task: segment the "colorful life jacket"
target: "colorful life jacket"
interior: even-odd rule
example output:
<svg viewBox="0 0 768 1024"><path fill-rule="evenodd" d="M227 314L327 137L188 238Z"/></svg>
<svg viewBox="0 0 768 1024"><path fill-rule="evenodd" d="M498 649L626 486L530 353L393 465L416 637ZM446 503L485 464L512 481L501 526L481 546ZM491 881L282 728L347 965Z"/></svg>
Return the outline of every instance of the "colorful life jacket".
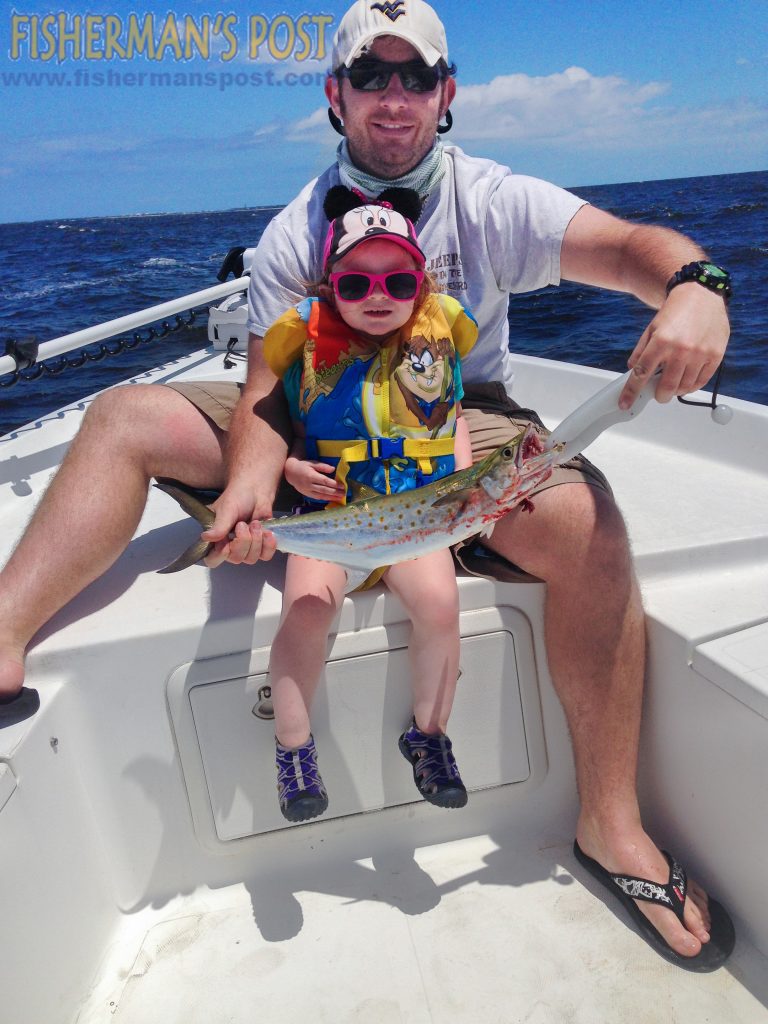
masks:
<svg viewBox="0 0 768 1024"><path fill-rule="evenodd" d="M277 320L264 337L264 356L275 373L286 379L286 391L293 375L298 376L298 407L291 411L305 426L307 458L335 463L337 480L357 480L383 494L419 487L454 471L453 442L456 424L456 354L467 355L477 339L477 324L456 299L442 295L429 295L404 326L381 343L361 337L340 319L330 304L318 299L306 300Z"/></svg>

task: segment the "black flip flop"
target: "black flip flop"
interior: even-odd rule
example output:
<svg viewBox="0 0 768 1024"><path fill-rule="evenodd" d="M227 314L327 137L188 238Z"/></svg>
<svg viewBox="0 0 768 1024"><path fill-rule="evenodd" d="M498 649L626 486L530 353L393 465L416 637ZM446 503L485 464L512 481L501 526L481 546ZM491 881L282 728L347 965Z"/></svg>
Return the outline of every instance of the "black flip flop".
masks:
<svg viewBox="0 0 768 1024"><path fill-rule="evenodd" d="M662 884L631 876L610 874L598 862L586 855L575 840L573 850L576 858L585 869L623 904L644 938L660 956L683 969L698 973L709 973L721 967L732 953L735 943L734 926L726 910L715 900L709 899L710 925L710 939L696 956L685 956L674 951L638 907L635 900L651 902L672 910L682 923L687 881L685 870L666 851L662 851L670 866L669 882Z"/></svg>
<svg viewBox="0 0 768 1024"><path fill-rule="evenodd" d="M31 688L23 687L19 693L13 697L0 699L0 728L16 724L31 717L39 710L40 700L38 690Z"/></svg>

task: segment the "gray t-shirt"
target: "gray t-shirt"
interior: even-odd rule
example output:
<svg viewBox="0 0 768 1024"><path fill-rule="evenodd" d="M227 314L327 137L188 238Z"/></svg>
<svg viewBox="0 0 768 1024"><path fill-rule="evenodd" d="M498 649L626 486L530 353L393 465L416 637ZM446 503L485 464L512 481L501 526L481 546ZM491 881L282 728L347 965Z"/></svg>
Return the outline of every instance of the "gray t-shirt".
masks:
<svg viewBox="0 0 768 1024"><path fill-rule="evenodd" d="M461 365L464 383L500 380L511 394L513 375L509 359L508 294L527 292L560 282L560 249L567 226L584 201L562 189L535 178L512 174L510 169L487 159L469 157L455 146L446 146L446 172L438 188L429 198L416 227L422 249L427 255L426 269L436 277L438 286L470 308L479 325L479 341ZM320 279L322 250L328 224L321 205L329 188L340 182L336 164L306 186L298 196L270 222L259 243L251 270L248 325L250 332L263 336L276 317L305 297L306 283Z"/></svg>

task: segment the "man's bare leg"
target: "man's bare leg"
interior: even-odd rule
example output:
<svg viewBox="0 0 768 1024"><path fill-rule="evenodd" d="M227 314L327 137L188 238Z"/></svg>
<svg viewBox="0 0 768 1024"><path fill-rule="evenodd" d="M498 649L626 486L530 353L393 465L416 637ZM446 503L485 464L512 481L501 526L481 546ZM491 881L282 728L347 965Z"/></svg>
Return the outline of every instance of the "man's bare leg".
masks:
<svg viewBox="0 0 768 1024"><path fill-rule="evenodd" d="M518 510L498 523L487 545L547 583L545 631L550 671L571 731L581 805L576 837L582 850L610 872L634 875L666 883L670 872L666 860L642 827L636 793L636 773L645 660L645 624L640 596L632 565L625 528L619 510L605 493L584 483L550 488L535 497L533 514ZM684 955L695 955L709 938L707 900L700 887L690 882L683 928L672 912L648 903L638 904L674 950Z"/></svg>
<svg viewBox="0 0 768 1024"><path fill-rule="evenodd" d="M108 392L93 401L61 467L41 501L25 533L0 576L0 698L14 695L22 686L25 649L35 633L56 612L113 564L134 536L146 502L149 481L152 476L174 476L194 486L223 487L222 432L181 395L171 389L152 385L133 385Z"/></svg>

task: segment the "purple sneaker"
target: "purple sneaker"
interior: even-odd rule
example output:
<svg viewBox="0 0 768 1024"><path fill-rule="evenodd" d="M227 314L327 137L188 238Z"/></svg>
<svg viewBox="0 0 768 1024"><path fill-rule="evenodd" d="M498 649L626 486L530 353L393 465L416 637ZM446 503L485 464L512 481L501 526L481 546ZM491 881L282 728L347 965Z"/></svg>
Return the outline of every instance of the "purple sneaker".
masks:
<svg viewBox="0 0 768 1024"><path fill-rule="evenodd" d="M323 814L328 806L328 797L317 764L317 754L312 734L306 744L296 748L288 748L276 741L277 787L281 812L286 819L295 822L305 821Z"/></svg>
<svg viewBox="0 0 768 1024"><path fill-rule="evenodd" d="M417 728L414 720L408 730L399 738L399 748L403 755L412 765L415 784L424 799L438 806L446 808L460 808L466 805L468 797L453 755L450 739L445 734L429 735L422 732Z"/></svg>

